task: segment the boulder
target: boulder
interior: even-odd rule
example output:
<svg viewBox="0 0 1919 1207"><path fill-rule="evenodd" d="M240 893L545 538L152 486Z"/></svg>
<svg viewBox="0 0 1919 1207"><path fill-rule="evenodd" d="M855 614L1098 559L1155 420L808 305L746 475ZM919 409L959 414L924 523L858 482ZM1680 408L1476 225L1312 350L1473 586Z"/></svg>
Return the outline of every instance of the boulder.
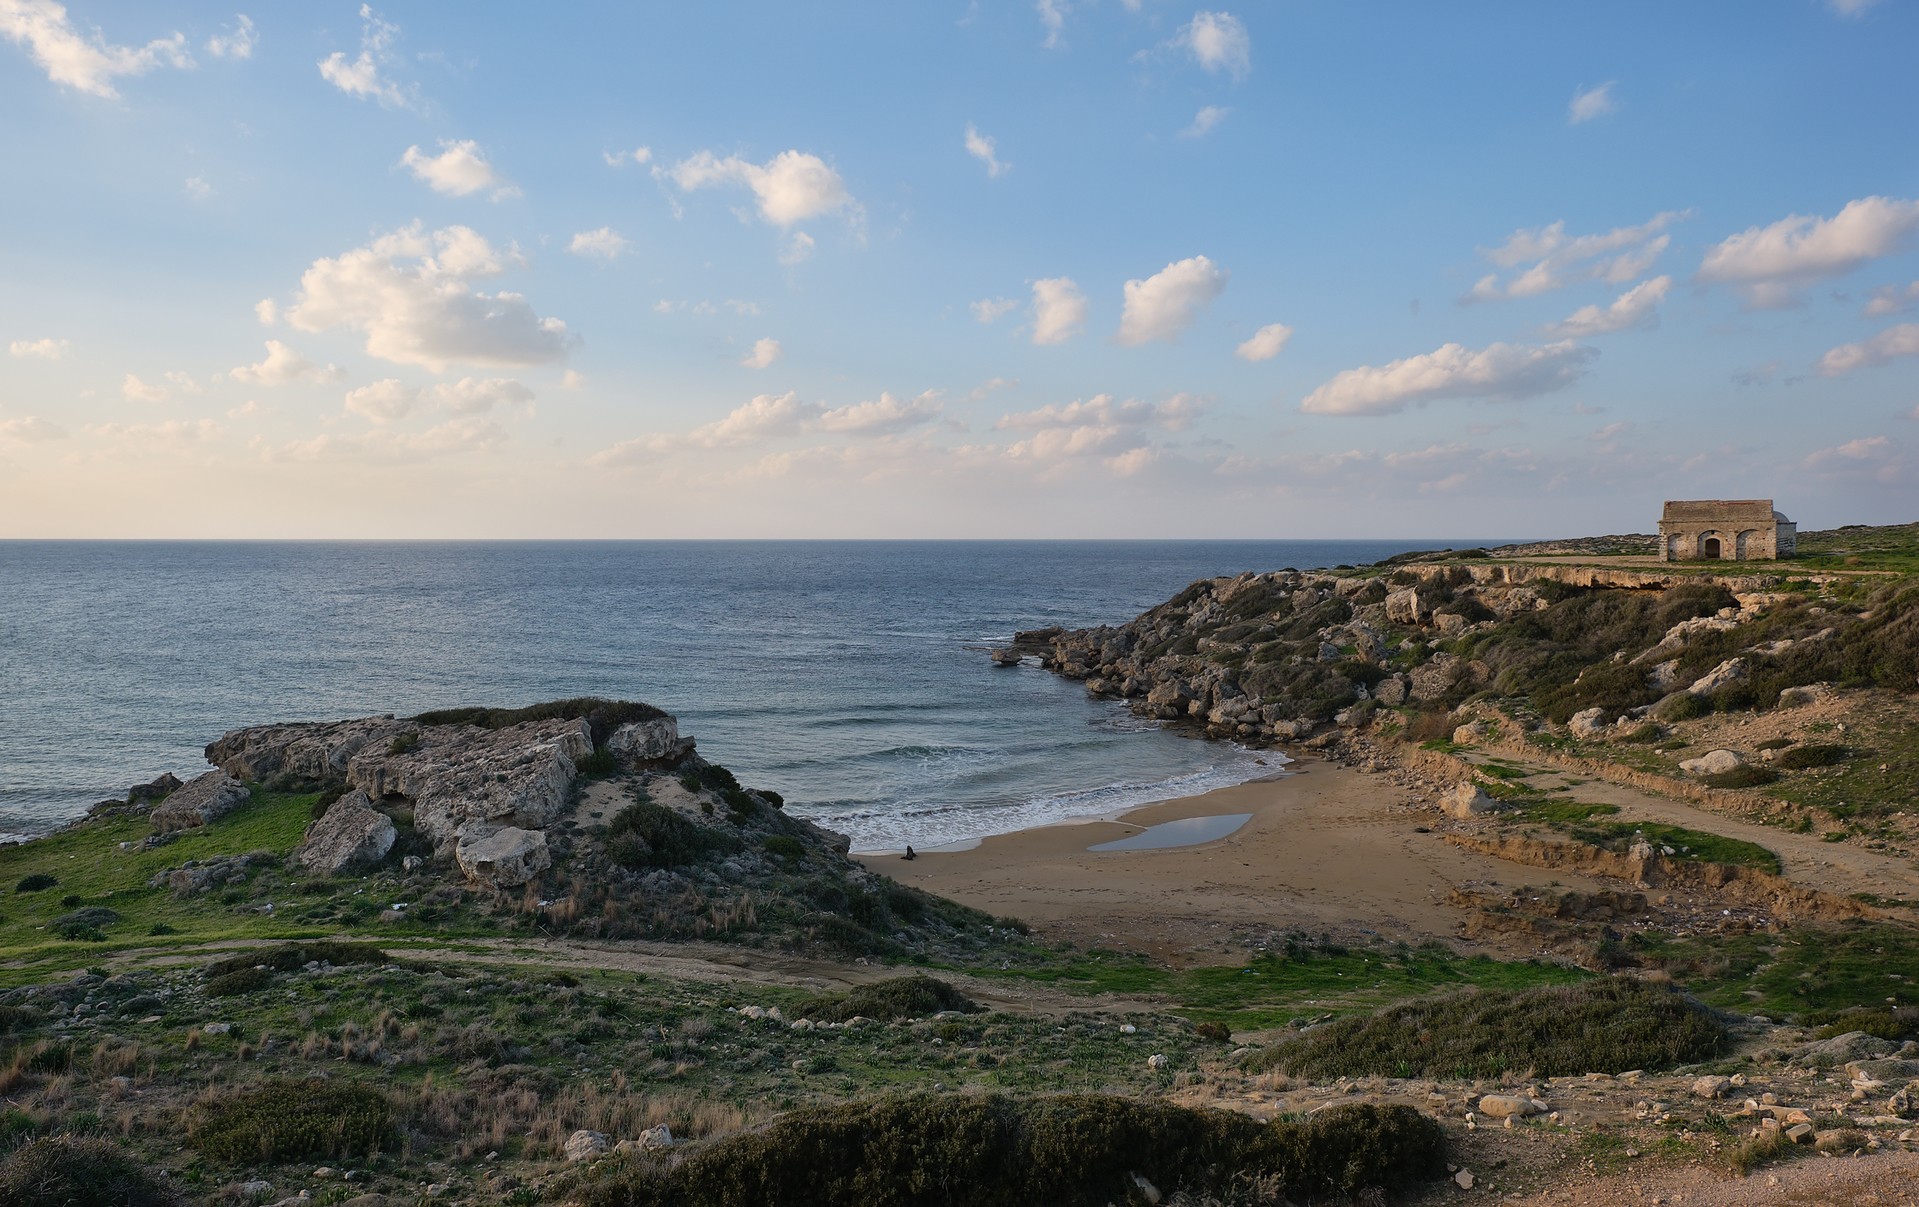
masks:
<svg viewBox="0 0 1919 1207"><path fill-rule="evenodd" d="M1692 695L1708 695L1722 688L1744 681L1749 675L1748 667L1743 659L1735 657L1724 661L1704 676L1694 681L1686 690Z"/></svg>
<svg viewBox="0 0 1919 1207"><path fill-rule="evenodd" d="M1808 1044L1799 1050L1795 1061L1802 1066L1821 1069L1837 1068L1851 1063L1892 1056L1900 1046L1862 1031L1852 1031L1829 1039Z"/></svg>
<svg viewBox="0 0 1919 1207"><path fill-rule="evenodd" d="M1521 1118L1544 1113L1549 1109L1546 1103L1527 1096L1490 1094L1480 1097L1477 1108L1480 1113L1492 1118Z"/></svg>
<svg viewBox="0 0 1919 1207"><path fill-rule="evenodd" d="M1718 1075L1708 1075L1696 1079L1690 1088L1694 1096L1706 1099L1717 1099L1725 1096L1732 1085L1730 1077Z"/></svg>
<svg viewBox="0 0 1919 1207"><path fill-rule="evenodd" d="M477 883L496 888L515 887L527 883L550 865L551 858L544 832L506 826L502 827L478 827L459 838L455 852L456 861L464 874Z"/></svg>
<svg viewBox="0 0 1919 1207"><path fill-rule="evenodd" d="M1462 660L1456 655L1444 652L1435 655L1425 663L1413 670L1411 676L1410 698L1417 701L1436 700L1445 694L1459 677L1463 669Z"/></svg>
<svg viewBox="0 0 1919 1207"><path fill-rule="evenodd" d="M1451 736L1453 744L1466 746L1474 745L1490 736L1491 726L1486 721L1473 721L1456 727Z"/></svg>
<svg viewBox="0 0 1919 1207"><path fill-rule="evenodd" d="M1441 808L1447 815L1460 820L1467 820L1497 811L1502 807L1499 802L1490 797L1476 783L1462 782L1441 800Z"/></svg>
<svg viewBox="0 0 1919 1207"><path fill-rule="evenodd" d="M609 1138L603 1133L584 1129L574 1131L564 1143L564 1155L568 1162L579 1162L607 1153L609 1146Z"/></svg>
<svg viewBox="0 0 1919 1207"><path fill-rule="evenodd" d="M131 804L160 800L182 786L182 781L169 771L147 783L130 788L125 799L126 803Z"/></svg>
<svg viewBox="0 0 1919 1207"><path fill-rule="evenodd" d="M1596 739L1605 736L1607 728L1603 722L1604 709L1596 706L1574 713L1567 725L1573 737L1581 739Z"/></svg>
<svg viewBox="0 0 1919 1207"><path fill-rule="evenodd" d="M628 723L615 730L608 738L606 744L607 749L624 764L629 765L676 757L682 752L676 719L669 715L651 720Z"/></svg>
<svg viewBox="0 0 1919 1207"><path fill-rule="evenodd" d="M364 791L356 789L335 801L322 817L309 826L303 840L289 858L294 865L320 875L337 875L355 866L376 864L386 857L395 842L396 830L391 818L376 809Z"/></svg>
<svg viewBox="0 0 1919 1207"><path fill-rule="evenodd" d="M250 799L250 790L242 783L221 769L205 773L170 793L154 810L151 818L155 826L163 831L203 826L233 811Z"/></svg>
<svg viewBox="0 0 1919 1207"><path fill-rule="evenodd" d="M1789 687L1781 690L1775 706L1782 709L1808 706L1830 698L1836 693L1828 684L1814 684L1812 685Z"/></svg>
<svg viewBox="0 0 1919 1207"><path fill-rule="evenodd" d="M1710 751L1696 758L1683 761L1679 764L1680 770L1688 774L1702 777L1721 774L1746 764L1746 758L1737 752L1723 748Z"/></svg>
<svg viewBox="0 0 1919 1207"><path fill-rule="evenodd" d="M1407 696L1407 682L1403 677L1396 675L1379 681L1372 690L1374 698L1383 705L1390 707L1396 707L1405 703Z"/></svg>
<svg viewBox="0 0 1919 1207"><path fill-rule="evenodd" d="M1416 626L1424 623L1430 614L1430 605L1422 599L1416 587L1408 587L1388 593L1384 602L1385 617L1390 623Z"/></svg>

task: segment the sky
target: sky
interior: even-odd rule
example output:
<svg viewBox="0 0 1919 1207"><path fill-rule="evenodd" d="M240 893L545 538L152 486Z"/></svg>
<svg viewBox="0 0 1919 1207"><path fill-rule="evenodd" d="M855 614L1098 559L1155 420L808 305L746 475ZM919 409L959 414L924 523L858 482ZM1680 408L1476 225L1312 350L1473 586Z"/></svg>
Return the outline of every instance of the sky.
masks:
<svg viewBox="0 0 1919 1207"><path fill-rule="evenodd" d="M1912 0L1625 0L1603 5L1245 0L1219 10L1171 0L526 5L0 1L0 538L1521 538L1651 530L1663 498L1770 497L1803 528L1919 520L1919 5Z"/></svg>

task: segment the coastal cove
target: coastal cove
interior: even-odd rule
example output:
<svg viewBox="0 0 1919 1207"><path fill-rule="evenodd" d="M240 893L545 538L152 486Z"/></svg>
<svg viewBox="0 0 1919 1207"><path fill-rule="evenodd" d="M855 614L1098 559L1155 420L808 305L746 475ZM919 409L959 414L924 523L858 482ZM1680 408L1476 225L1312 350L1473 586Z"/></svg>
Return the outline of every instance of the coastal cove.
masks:
<svg viewBox="0 0 1919 1207"><path fill-rule="evenodd" d="M234 726L592 694L656 701L672 709L707 754L787 793L796 812L852 835L860 850L926 847L1200 793L1268 770L1232 745L1189 741L1042 672L996 670L977 650L1026 628L1111 622L1131 615L1199 578L1257 568L1363 563L1422 542L1265 541L911 542L659 542L0 542L0 676L10 687L0 698L0 832L39 834L159 773L198 774L204 745Z"/></svg>

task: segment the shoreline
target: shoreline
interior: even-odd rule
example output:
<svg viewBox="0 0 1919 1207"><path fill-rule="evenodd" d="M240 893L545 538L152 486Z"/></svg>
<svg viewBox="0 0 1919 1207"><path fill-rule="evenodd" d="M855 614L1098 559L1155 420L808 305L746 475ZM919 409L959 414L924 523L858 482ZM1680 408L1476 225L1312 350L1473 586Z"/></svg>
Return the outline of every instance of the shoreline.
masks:
<svg viewBox="0 0 1919 1207"><path fill-rule="evenodd" d="M1468 942L1459 933L1462 915L1446 901L1454 888L1499 886L1541 873L1452 845L1432 830L1424 802L1382 777L1314 758L1302 758L1281 774L1120 811L1113 816L1058 823L986 837L968 850L922 850L910 861L897 854L856 854L870 869L1001 917L1016 917L1049 936L1089 948L1126 947L1179 963L1201 963L1273 944L1290 931L1364 941L1443 941L1465 950L1532 957L1533 949ZM1223 837L1187 845L1114 851L1088 849L1170 821L1248 813L1248 820ZM1545 874L1568 887L1598 889L1583 876L1557 871Z"/></svg>

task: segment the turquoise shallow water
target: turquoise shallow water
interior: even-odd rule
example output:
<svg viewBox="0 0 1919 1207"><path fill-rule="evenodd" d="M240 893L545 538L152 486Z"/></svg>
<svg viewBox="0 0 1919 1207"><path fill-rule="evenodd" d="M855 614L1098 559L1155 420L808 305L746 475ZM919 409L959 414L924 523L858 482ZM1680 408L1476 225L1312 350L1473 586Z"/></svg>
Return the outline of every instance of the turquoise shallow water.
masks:
<svg viewBox="0 0 1919 1207"><path fill-rule="evenodd" d="M1263 772L1248 753L1167 733L1040 670L997 670L976 649L1022 628L1120 622L1206 575L1371 561L1419 542L696 542L380 543L0 542L0 833L39 833L166 769L184 775L204 769L201 747L227 729L275 720L319 719L596 694L646 700L675 713L706 756L788 796L794 809L851 833L860 849L932 845L1204 790Z"/></svg>

